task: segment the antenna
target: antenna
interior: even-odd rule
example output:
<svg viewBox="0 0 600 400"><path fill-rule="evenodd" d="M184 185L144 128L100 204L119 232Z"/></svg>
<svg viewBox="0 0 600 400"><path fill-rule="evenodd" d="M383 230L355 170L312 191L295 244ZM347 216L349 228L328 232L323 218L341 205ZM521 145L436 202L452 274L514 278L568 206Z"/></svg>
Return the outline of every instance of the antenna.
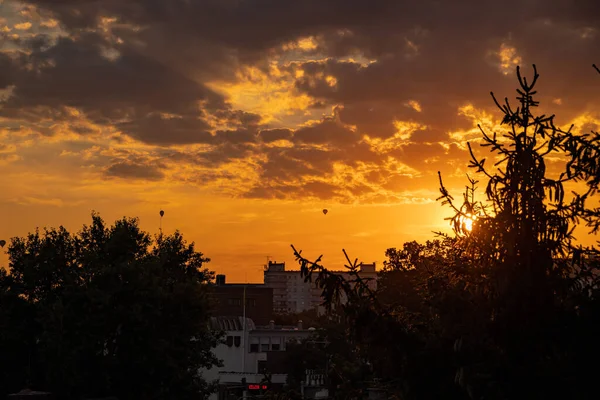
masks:
<svg viewBox="0 0 600 400"><path fill-rule="evenodd" d="M267 255L266 258L267 261L265 265L264 266L263 271L267 271L268 270L270 261L272 257L269 255Z"/></svg>

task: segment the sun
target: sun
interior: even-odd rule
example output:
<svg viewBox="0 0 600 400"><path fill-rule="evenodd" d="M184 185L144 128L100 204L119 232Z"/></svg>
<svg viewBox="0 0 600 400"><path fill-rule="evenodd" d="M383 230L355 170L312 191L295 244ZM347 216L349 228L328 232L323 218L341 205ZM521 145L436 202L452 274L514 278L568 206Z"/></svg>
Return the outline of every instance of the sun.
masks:
<svg viewBox="0 0 600 400"><path fill-rule="evenodd" d="M468 213L460 217L461 228L465 231L470 232L472 231L474 222L475 222L476 218L475 216Z"/></svg>
<svg viewBox="0 0 600 400"><path fill-rule="evenodd" d="M474 222L472 218L465 218L464 221L465 229L468 231L472 231L473 226L473 222Z"/></svg>

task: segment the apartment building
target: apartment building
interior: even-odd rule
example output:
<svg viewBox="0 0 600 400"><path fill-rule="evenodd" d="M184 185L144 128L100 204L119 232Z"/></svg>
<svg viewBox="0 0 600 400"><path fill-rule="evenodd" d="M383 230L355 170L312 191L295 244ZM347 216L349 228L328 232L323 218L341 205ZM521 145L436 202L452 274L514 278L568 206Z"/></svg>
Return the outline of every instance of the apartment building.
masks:
<svg viewBox="0 0 600 400"><path fill-rule="evenodd" d="M270 260L264 269L264 286L273 289L273 312L276 314L282 314L297 313L317 308L322 303L321 290L316 287L314 283L307 282L302 278L299 270L286 270L284 262L280 263ZM370 264L360 264L359 271L359 277L369 279L369 285L372 289L376 289L377 285L377 275L375 262ZM332 271L348 280L352 279L351 275L346 271ZM345 301L342 297L341 302Z"/></svg>

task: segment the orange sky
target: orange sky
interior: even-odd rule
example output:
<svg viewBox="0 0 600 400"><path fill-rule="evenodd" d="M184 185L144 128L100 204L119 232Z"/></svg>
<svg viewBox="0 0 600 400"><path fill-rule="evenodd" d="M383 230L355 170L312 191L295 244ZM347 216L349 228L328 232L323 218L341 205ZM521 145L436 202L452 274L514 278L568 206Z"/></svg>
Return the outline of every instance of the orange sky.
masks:
<svg viewBox="0 0 600 400"><path fill-rule="evenodd" d="M467 170L466 142L478 139L477 124L501 132L489 91L515 98L514 66L537 64L541 76L538 88L544 112L556 113L559 125L575 124L577 130L597 129L600 79L590 66L600 62L600 12L591 1L574 6L569 1L493 2L422 1L408 7L397 1L301 0L290 2L207 0L158 2L151 0L58 1L0 1L0 239L23 235L37 227L63 225L75 231L90 220L91 209L110 222L125 215L139 217L142 227L154 233L158 229L160 208L166 210L162 226L167 233L178 229L212 260L210 267L234 281L261 281L266 256L295 267L290 243L312 258L324 253L325 265L339 269L343 261L342 247L362 261L382 263L386 248L401 246L404 241L432 239L432 231L445 228L443 217L450 214L438 204L437 171L441 169L447 184L459 198ZM579 233L586 244L594 240ZM520 12L512 16L512 3Z"/></svg>

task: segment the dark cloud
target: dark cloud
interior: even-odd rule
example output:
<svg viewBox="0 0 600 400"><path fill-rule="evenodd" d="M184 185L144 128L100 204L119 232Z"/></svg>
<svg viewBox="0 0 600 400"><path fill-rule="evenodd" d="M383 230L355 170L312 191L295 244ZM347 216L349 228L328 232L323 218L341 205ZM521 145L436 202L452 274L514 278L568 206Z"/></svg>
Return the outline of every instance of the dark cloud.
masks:
<svg viewBox="0 0 600 400"><path fill-rule="evenodd" d="M181 182L192 185L199 186L205 185L213 183L218 180L233 181L239 177L235 175L237 174L228 171L216 169L214 170L209 170L195 171L190 173L186 175L180 176L175 177L175 179Z"/></svg>
<svg viewBox="0 0 600 400"><path fill-rule="evenodd" d="M540 83L546 104L556 97L569 101L569 111L563 111L565 119L573 116L572 110L580 110L592 99L597 88L580 76L588 70L589 80L593 79L591 66L600 43L599 18L578 14L580 4L569 7L564 2L540 3L531 0L512 9L511 3L463 2L459 5L446 1L431 7L429 16L422 15L407 26L400 24L394 28L378 24L378 30L369 30L359 26L349 27L350 33L329 35L321 43L326 54L349 55L357 52L381 58L368 66L331 59L326 62L308 62L297 68L304 69L304 76L297 81L298 89L329 103L345 104L340 116L343 122L353 124L375 136L386 137L393 133L392 119L411 120L416 119L430 127L431 140L443 139L447 130L466 128L471 122L457 116L456 109L468 102L492 111L493 105L486 93L493 89L500 97L514 98L514 64L511 63L510 74L504 77L499 70L501 60L497 53L503 43L508 47L514 46L523 66L536 62L542 75ZM406 42L411 41L411 47L399 46L391 53L387 50L374 51L373 42L397 44L399 35ZM403 105L410 100L416 100L421 106L422 112L417 114ZM326 79L331 76L336 78L336 86L327 85ZM510 28L501 23L502 15L511 21ZM586 2L581 10L599 6ZM567 7L570 13L562 14ZM529 68L523 72L530 74Z"/></svg>
<svg viewBox="0 0 600 400"><path fill-rule="evenodd" d="M205 143L214 140L209 132L210 126L205 119L207 112L218 111L226 115L231 112L221 97L202 85L183 76L167 65L125 50L118 59L110 60L103 56L99 47L101 40L97 35L89 34L76 39L70 38L59 38L57 43L47 48L43 46L32 46L29 54L22 53L18 61L23 66L13 83L15 87L11 97L5 102L1 113L7 116L26 116L54 109L53 119L67 119L73 116L64 111L64 107L71 107L80 111L93 122L105 125L115 125L132 137L146 143L163 145L178 144ZM234 114L232 118L237 122L251 119L247 116ZM76 132L85 133L74 126Z"/></svg>
<svg viewBox="0 0 600 400"><path fill-rule="evenodd" d="M268 184L255 187L243 195L243 197L250 198L281 199L306 199L310 198L329 199L337 198L341 201L345 197L339 187L330 183L318 181L288 185L284 185Z"/></svg>
<svg viewBox="0 0 600 400"><path fill-rule="evenodd" d="M7 54L0 53L0 89L4 89L13 84L14 84L14 75L15 73L13 61Z"/></svg>
<svg viewBox="0 0 600 400"><path fill-rule="evenodd" d="M248 196L274 198L306 197L341 198L369 192L371 187L353 183L333 185L324 181L334 175L336 165L371 168L366 181L389 190L399 190L403 185L434 184L428 178L438 169L448 169L459 160L469 161L465 151L450 142L449 132L469 129L478 120L459 115L458 108L469 104L499 116L488 94L491 89L501 98L515 98L514 65L536 63L542 76L539 82L543 111L557 112L559 122L568 120L597 104L600 83L591 68L600 47L600 3L594 0L517 1L383 0L302 0L287 2L272 0L106 0L102 1L28 0L60 21L67 35L56 42L43 35L18 41L24 51L17 56L0 53L0 89L14 84L13 96L1 106L1 115L40 122L36 128L49 134L53 131L41 122L48 120L67 120L72 117L66 107L76 108L97 124L116 127L129 137L158 146L205 144L207 149L185 152L163 149L164 159L217 169L231 161L254 156L260 180ZM277 128L260 123L264 116L234 109L224 97L209 88L215 80L234 81L240 66L255 66L269 72L270 62L283 55L282 60L296 62L280 65L280 70L296 76L295 90L311 97L312 109L329 107L335 111L306 126L292 126L280 121ZM398 131L394 121L419 123L423 128L377 152L363 137L388 140ZM152 170L158 180L161 168L147 169L130 159L116 162L109 168L131 176ZM284 52L282 44L312 35L317 47L307 52ZM399 162L421 172L425 178L408 178ZM228 179L217 171L197 175L197 180ZM87 136L89 127L72 123L71 130ZM98 28L106 16L115 19L108 27ZM293 147L273 147L282 139L289 140ZM106 47L118 52L118 57L106 57ZM502 64L511 71L503 75Z"/></svg>
<svg viewBox="0 0 600 400"><path fill-rule="evenodd" d="M289 154L289 150L283 149L275 149L268 152L268 159L261 164L261 180L262 184L267 185L273 182L290 182L298 181L300 177L311 174L313 170L310 163L306 159L296 158Z"/></svg>
<svg viewBox="0 0 600 400"><path fill-rule="evenodd" d="M298 143L309 144L347 144L355 142L360 138L359 134L348 127L343 125L334 119L332 118L327 118L317 124L310 126L301 128L295 131L293 136L293 140Z"/></svg>
<svg viewBox="0 0 600 400"><path fill-rule="evenodd" d="M144 117L116 124L119 129L133 138L150 144L161 145L183 144L206 143L210 143L214 142L214 137L209 131L210 125L205 121L197 116L169 117L164 117L158 114L151 114Z"/></svg>
<svg viewBox="0 0 600 400"><path fill-rule="evenodd" d="M105 171L105 175L108 177L113 177L129 179L154 180L159 180L164 177L164 173L159 165L146 164L137 162L125 161L120 161L109 166Z"/></svg>
<svg viewBox="0 0 600 400"><path fill-rule="evenodd" d="M214 106L222 105L222 99L204 86L181 75L167 65L123 49L120 57L114 60L104 57L101 53L102 38L95 34L86 34L76 39L63 37L59 38L57 43L46 49L31 48L31 54L22 54L21 63L34 66L31 70L22 70L14 94L6 104L5 109L35 106L62 105L80 108L94 118L99 120L120 118L129 114L142 114L154 111L170 113L192 112L197 102L203 100Z"/></svg>
<svg viewBox="0 0 600 400"><path fill-rule="evenodd" d="M228 108L224 109L221 109L214 112L215 117L220 118L226 120L231 124L231 123L246 127L258 127L260 123L261 116L257 114L243 111L239 110L232 110Z"/></svg>
<svg viewBox="0 0 600 400"><path fill-rule="evenodd" d="M330 103L345 105L338 111L341 121L358 127L360 131L375 137L389 137L395 133L394 120L407 121L417 121L430 127L432 131L442 132L435 135L439 139L443 138L446 131L450 129L463 129L471 126L471 122L459 116L457 112L458 108L472 102L487 109L490 103L482 89L494 82L508 83L494 65L483 65L480 71L472 71L467 65L481 65L482 61L476 58L483 58L486 47L482 46L460 62L452 55L445 56L436 49L431 56L410 60L400 57L388 58L366 66L359 66L355 64L350 67L348 62L330 61L326 63L309 63L304 76L298 83L299 88L309 94ZM335 89L325 83L310 85L311 81L320 79L323 83L327 76L334 76L337 82ZM443 65L433 62L437 57L451 60ZM421 107L419 112L408 104L413 100Z"/></svg>
<svg viewBox="0 0 600 400"><path fill-rule="evenodd" d="M222 130L216 131L214 142L221 144L230 144L235 145L255 142L257 138L258 133L256 129L252 128L243 128L235 130Z"/></svg>
<svg viewBox="0 0 600 400"><path fill-rule="evenodd" d="M279 140L290 139L292 136L292 129L279 129L264 129L259 132L259 136L262 141L266 143L273 142Z"/></svg>
<svg viewBox="0 0 600 400"><path fill-rule="evenodd" d="M336 29L354 29L364 34L360 37L393 37L400 27L411 27L418 23L426 28L441 26L465 34L476 29L486 36L507 29L506 25L489 23L493 21L525 21L537 16L564 18L582 24L598 23L600 6L593 0L578 1L576 8L570 0L556 0L550 3L537 0L496 2L489 0L479 1L473 0L460 2L428 0L413 1L377 0L366 3L361 0L333 0L326 2L318 0L302 0L291 2L280 2L273 0L238 1L234 0L176 0L165 2L158 0L105 0L101 2L30 0L29 2L50 10L70 29L79 29L94 26L100 16L117 16L124 22L141 25L157 26L167 31L171 28L177 33L186 33L236 48L259 49L268 48L279 41L292 39L297 36ZM365 45L386 49L386 41L364 41Z"/></svg>
<svg viewBox="0 0 600 400"><path fill-rule="evenodd" d="M106 0L101 2L59 1L33 0L29 2L52 11L68 29L81 29L95 26L100 16L118 16L122 22L140 25L148 25L155 29L160 29L175 35L187 34L196 37L201 37L233 48L254 50L271 48L274 44L319 30L357 24L372 24L381 19L390 19L390 11L411 11L408 4L399 7L391 1L376 1L371 4L366 4L360 0L336 0L324 3L318 0L307 0L283 3L271 0L238 1L234 0L175 0L168 2L157 0L132 0L125 2L118 0Z"/></svg>
<svg viewBox="0 0 600 400"><path fill-rule="evenodd" d="M330 199L340 195L340 189L335 185L325 182L314 181L307 183L300 187L300 197L309 197L325 199Z"/></svg>
<svg viewBox="0 0 600 400"><path fill-rule="evenodd" d="M410 118L414 112L405 109L407 108L400 104L389 104L385 102L378 101L368 102L359 101L353 103L347 102L344 106L337 109L341 121L350 125L356 126L360 132L376 138L385 138L393 136L397 130L394 125L393 121L397 119L401 120Z"/></svg>
<svg viewBox="0 0 600 400"><path fill-rule="evenodd" d="M255 153L255 148L248 144L241 143L240 144L225 143L215 147L209 151L200 154L198 160L200 164L209 167L217 168L229 162L230 162L245 158Z"/></svg>
<svg viewBox="0 0 600 400"><path fill-rule="evenodd" d="M265 160L259 162L259 183L245 196L254 197L279 198L301 198L306 197L335 198L341 201L350 197L358 196L359 192L367 193L373 190L365 186L348 180L347 184L342 187L322 181L332 177L335 173L335 164L357 167L361 164L371 164L379 167L385 158L380 155L376 154L370 146L363 142L358 142L355 133L330 118L327 118L308 128L302 128L293 133L293 139L297 144L293 147L281 147L263 148L261 153L265 156ZM329 147L322 146L329 143ZM353 140L348 140L348 135Z"/></svg>

